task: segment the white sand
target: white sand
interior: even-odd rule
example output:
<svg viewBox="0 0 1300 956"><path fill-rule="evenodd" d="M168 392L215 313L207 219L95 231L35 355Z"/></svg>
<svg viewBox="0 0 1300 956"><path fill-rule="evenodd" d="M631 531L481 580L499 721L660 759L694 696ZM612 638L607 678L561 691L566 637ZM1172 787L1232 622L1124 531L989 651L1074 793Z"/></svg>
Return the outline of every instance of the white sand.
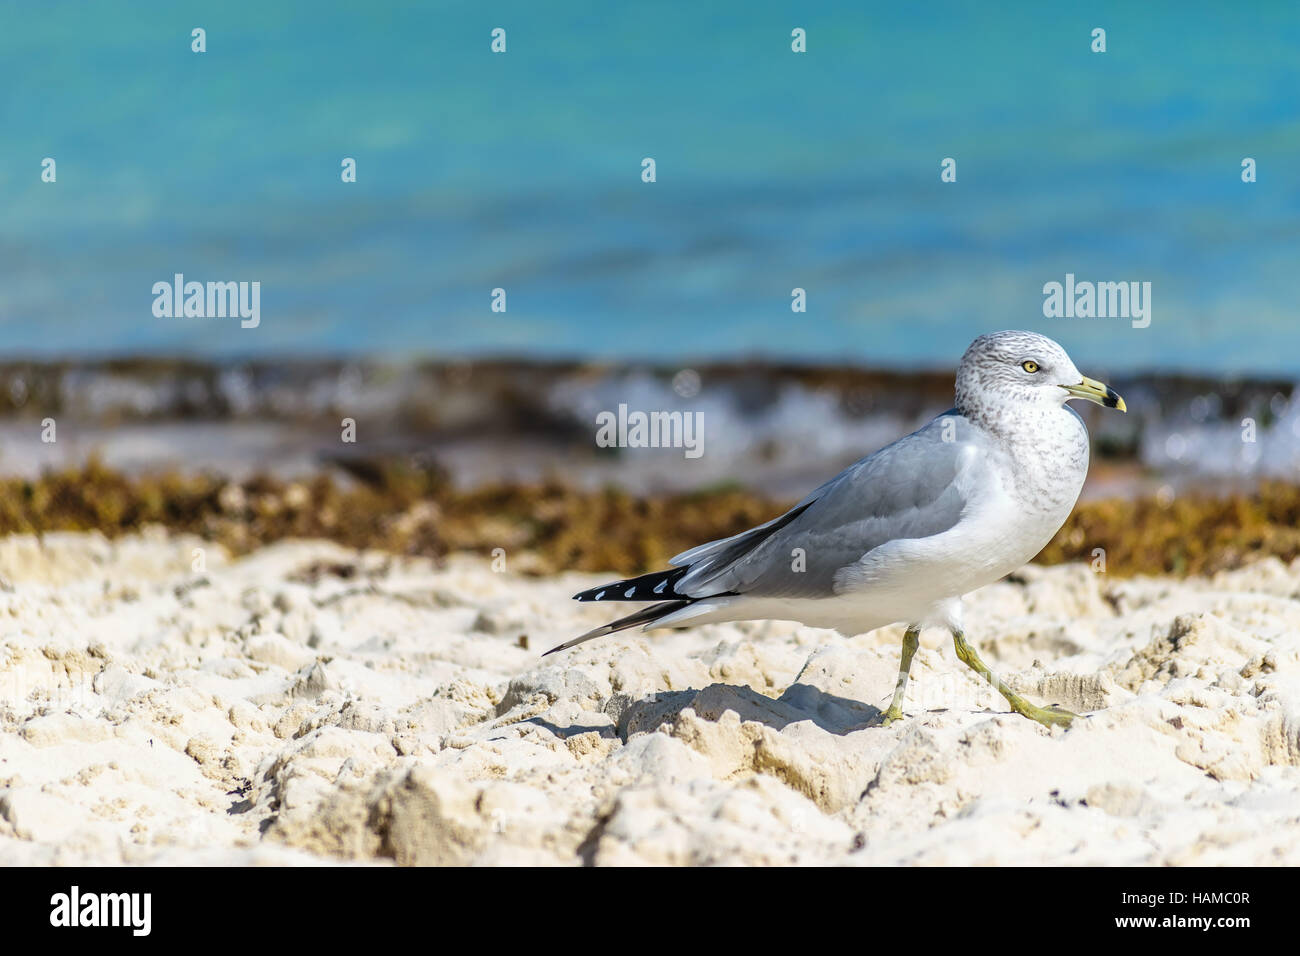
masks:
<svg viewBox="0 0 1300 956"><path fill-rule="evenodd" d="M1033 568L968 600L969 633L988 661L1033 699L1093 714L1066 733L1020 719L957 662L945 634L925 633L901 724L870 726L894 686L900 629L852 639L789 624L714 625L691 631L607 639L541 661L538 652L608 617L609 607L577 606L567 598L596 577L528 580L465 557L444 568L312 542L278 545L233 563L209 545L204 574L190 570L197 541L153 533L112 543L92 534L0 539L0 861L17 864L393 862L407 863L1300 864L1300 567L1271 560L1211 579L1116 580L1081 567Z"/></svg>

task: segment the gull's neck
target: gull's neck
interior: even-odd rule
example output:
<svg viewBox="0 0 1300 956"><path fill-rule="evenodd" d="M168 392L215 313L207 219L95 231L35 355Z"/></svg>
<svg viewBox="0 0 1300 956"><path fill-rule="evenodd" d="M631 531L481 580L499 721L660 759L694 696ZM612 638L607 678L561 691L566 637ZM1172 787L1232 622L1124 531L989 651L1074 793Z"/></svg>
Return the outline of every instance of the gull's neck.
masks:
<svg viewBox="0 0 1300 956"><path fill-rule="evenodd" d="M1059 416L1063 409L1060 405L1038 401L1017 394L1008 395L987 392L975 395L959 389L956 395L956 409L968 419L999 438L1013 442L1036 430L1035 426L1045 426Z"/></svg>
<svg viewBox="0 0 1300 956"><path fill-rule="evenodd" d="M1033 503L1033 509L1059 516L1062 522L1077 498L1088 469L1089 447L1087 432L1080 417L1064 404L983 395L977 400L958 404L957 408L966 417L993 437L1005 450L1013 464L1012 479L1021 490L1023 499Z"/></svg>

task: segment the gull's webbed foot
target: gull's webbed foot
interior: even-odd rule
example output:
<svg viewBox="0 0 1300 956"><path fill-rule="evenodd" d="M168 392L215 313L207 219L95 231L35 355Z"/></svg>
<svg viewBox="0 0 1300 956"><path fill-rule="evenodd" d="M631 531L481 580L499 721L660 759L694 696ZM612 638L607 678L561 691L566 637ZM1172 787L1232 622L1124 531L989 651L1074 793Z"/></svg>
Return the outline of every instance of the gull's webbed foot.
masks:
<svg viewBox="0 0 1300 956"><path fill-rule="evenodd" d="M904 715L900 709L896 706L892 706L882 713L879 726L883 727L887 727L895 722L903 719Z"/></svg>
<svg viewBox="0 0 1300 956"><path fill-rule="evenodd" d="M1018 702L1009 701L1014 711L1045 726L1059 726L1068 728L1073 720L1080 716L1055 705L1044 707L1038 707L1029 703L1022 698L1017 698Z"/></svg>
<svg viewBox="0 0 1300 956"><path fill-rule="evenodd" d="M1039 707L1032 704L1006 686L999 677L990 670L979 657L974 648L966 641L963 633L958 630L953 630L954 645L957 655L961 660L987 680L1007 701L1013 711L1047 727L1060 726L1067 729L1078 715L1057 706Z"/></svg>

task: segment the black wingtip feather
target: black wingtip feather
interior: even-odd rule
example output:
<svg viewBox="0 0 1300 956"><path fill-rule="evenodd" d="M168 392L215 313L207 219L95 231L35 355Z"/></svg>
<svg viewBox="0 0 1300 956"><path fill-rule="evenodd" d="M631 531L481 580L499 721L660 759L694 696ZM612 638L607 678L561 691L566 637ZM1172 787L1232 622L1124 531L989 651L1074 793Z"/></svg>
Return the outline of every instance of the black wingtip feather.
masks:
<svg viewBox="0 0 1300 956"><path fill-rule="evenodd" d="M634 601L653 602L687 598L675 590L674 584L687 573L688 568L673 568L619 581L613 582L578 593L572 599L582 602L593 601Z"/></svg>

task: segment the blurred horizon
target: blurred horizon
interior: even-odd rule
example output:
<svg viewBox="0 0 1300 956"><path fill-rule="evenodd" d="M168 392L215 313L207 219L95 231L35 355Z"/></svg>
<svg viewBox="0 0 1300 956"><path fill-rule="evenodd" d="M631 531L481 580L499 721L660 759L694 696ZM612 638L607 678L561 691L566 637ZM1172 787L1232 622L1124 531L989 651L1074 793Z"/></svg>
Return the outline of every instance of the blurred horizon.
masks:
<svg viewBox="0 0 1300 956"><path fill-rule="evenodd" d="M0 53L15 77L2 93L8 148L0 161L0 331L4 360L147 356L201 359L525 357L662 364L745 359L909 369L952 369L972 337L1001 328L1033 328L1061 341L1081 368L1249 377L1300 376L1300 337L1291 314L1300 249L1300 119L1296 115L1300 7L1274 3L1251 12L1193 4L1100 4L1089 10L831 4L812 12L793 3L608 8L595 18L582 6L393 3L374 11L334 2L236 3L137 3L131 11L69 3L0 6ZM1152 325L1134 330L1126 319L1045 319L1042 286L1070 273L1082 280L1152 282ZM151 287L179 272L194 280L261 282L261 325L241 330L237 319L155 318ZM791 288L807 289L808 313L790 312ZM492 28L507 29L507 53L489 52ZM191 27L207 30L207 53L191 53ZM808 53L791 53L792 28L807 29ZM342 158L357 159L357 183L339 181ZM944 157L957 159L957 183L939 182ZM1258 161L1258 183L1240 181L1244 156ZM1090 31L1107 29L1107 53L1090 52ZM491 289L507 289L508 312L490 311ZM658 182L641 182L642 157L656 158ZM41 159L57 160L57 183L41 183Z"/></svg>

